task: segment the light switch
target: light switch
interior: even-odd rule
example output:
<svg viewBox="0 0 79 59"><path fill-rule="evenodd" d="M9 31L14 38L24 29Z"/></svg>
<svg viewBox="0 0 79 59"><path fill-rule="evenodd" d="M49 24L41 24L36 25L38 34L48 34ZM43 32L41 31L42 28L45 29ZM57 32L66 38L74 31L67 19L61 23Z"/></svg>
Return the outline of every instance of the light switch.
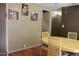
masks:
<svg viewBox="0 0 79 59"><path fill-rule="evenodd" d="M64 28L64 25L62 25L62 28Z"/></svg>

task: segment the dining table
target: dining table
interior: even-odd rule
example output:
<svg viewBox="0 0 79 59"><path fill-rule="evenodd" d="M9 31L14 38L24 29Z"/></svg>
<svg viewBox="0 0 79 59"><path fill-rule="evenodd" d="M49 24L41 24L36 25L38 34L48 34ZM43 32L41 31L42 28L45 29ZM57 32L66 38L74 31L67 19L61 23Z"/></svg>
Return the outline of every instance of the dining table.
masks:
<svg viewBox="0 0 79 59"><path fill-rule="evenodd" d="M48 45L48 48L50 44L53 46L60 47L60 50L72 52L77 53L79 53L79 40L71 39L64 37L51 36L49 37L43 37L42 40L44 43Z"/></svg>

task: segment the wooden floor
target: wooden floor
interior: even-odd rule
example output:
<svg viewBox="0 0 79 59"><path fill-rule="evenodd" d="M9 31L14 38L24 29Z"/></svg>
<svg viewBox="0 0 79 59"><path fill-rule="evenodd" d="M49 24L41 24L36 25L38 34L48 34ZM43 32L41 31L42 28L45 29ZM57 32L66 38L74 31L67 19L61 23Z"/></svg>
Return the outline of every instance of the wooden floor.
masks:
<svg viewBox="0 0 79 59"><path fill-rule="evenodd" d="M12 53L9 54L9 56L40 56L41 46L36 46L38 47L35 47L23 50ZM47 56L47 51L42 50L42 52L41 56Z"/></svg>

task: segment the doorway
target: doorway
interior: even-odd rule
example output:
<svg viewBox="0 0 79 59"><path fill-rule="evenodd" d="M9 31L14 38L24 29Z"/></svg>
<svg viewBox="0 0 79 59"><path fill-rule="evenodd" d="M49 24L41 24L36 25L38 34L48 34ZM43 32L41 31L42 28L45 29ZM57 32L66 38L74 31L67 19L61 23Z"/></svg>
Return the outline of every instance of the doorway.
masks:
<svg viewBox="0 0 79 59"><path fill-rule="evenodd" d="M48 37L49 33L49 26L50 16L50 12L45 10L43 10L42 13L43 13L42 18L43 16L42 21L42 39L44 37ZM41 55L43 55L47 56L48 49L47 51L48 48L48 45L42 41L41 42L42 45L40 46L42 47L41 52L42 50Z"/></svg>
<svg viewBox="0 0 79 59"><path fill-rule="evenodd" d="M6 54L6 15L5 17L6 11L6 4L4 3L0 3L0 56L5 56Z"/></svg>
<svg viewBox="0 0 79 59"><path fill-rule="evenodd" d="M42 23L42 32L49 32L49 24L50 16L50 12L45 10L41 11L43 12L43 16Z"/></svg>
<svg viewBox="0 0 79 59"><path fill-rule="evenodd" d="M51 31L51 36L60 36L61 24L61 20L62 14L61 16L62 12L61 10L59 11L57 11L53 12L52 16L52 20Z"/></svg>

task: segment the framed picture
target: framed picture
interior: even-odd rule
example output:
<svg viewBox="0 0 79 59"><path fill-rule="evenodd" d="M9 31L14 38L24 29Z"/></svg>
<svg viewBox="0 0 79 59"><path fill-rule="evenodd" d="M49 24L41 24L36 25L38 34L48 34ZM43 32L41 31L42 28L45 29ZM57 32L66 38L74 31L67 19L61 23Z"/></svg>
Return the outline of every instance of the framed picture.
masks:
<svg viewBox="0 0 79 59"><path fill-rule="evenodd" d="M28 16L28 5L26 4L22 4L21 14L27 16Z"/></svg>
<svg viewBox="0 0 79 59"><path fill-rule="evenodd" d="M18 11L13 10L9 9L8 10L8 19L13 20L18 20Z"/></svg>
<svg viewBox="0 0 79 59"><path fill-rule="evenodd" d="M32 12L31 15L31 20L34 21L38 20L38 14L34 12Z"/></svg>

